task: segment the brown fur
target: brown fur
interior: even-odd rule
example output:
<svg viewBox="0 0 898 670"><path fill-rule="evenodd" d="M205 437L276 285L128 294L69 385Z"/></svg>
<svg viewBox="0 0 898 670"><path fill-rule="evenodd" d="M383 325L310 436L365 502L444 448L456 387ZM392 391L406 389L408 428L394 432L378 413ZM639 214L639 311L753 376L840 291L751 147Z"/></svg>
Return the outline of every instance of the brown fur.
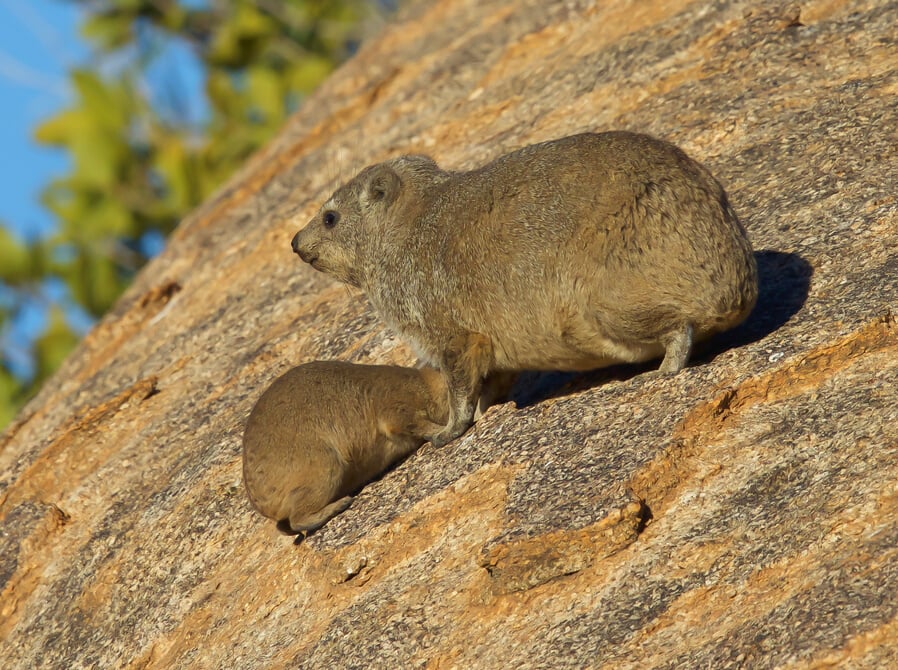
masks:
<svg viewBox="0 0 898 670"><path fill-rule="evenodd" d="M447 377L450 401L450 422L432 441L442 445L469 427L481 388L476 376L456 365L465 334L480 333L491 339L492 371L545 370L583 370L664 356L661 372L677 372L686 364L693 342L742 322L754 306L757 295L757 273L752 247L721 186L706 169L669 143L631 132L578 135L523 148L470 172L447 172L424 156L405 156L369 167L335 192L293 242L294 251L317 269L364 290L383 319Z"/></svg>
<svg viewBox="0 0 898 670"><path fill-rule="evenodd" d="M350 494L419 447L427 438L445 425L449 416L445 383L437 370L351 364L334 361L318 361L295 367L274 381L257 402L248 419L243 440L243 461L244 481L250 501L261 514L276 521L283 532L294 533L314 530L347 508L353 499ZM484 357L476 345L472 347L479 357Z"/></svg>

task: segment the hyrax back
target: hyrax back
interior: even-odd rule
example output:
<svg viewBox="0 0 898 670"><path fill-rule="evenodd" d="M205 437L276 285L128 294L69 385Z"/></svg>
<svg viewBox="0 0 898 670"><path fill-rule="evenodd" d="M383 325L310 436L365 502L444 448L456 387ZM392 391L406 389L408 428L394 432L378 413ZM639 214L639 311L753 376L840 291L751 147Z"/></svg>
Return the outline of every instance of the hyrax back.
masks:
<svg viewBox="0 0 898 670"><path fill-rule="evenodd" d="M274 381L259 399L249 417L243 439L243 461L244 481L250 501L261 514L276 521L283 532L292 533L314 530L345 509L352 502L351 493L383 472L388 466L416 449L448 420L446 386L436 370L350 364L333 361L319 361L295 367Z"/></svg>
<svg viewBox="0 0 898 670"><path fill-rule="evenodd" d="M469 426L478 389L447 369L446 361L461 333L482 333L492 341L493 371L532 369L581 370L664 355L660 370L675 373L686 364L693 342L740 323L756 304L757 276L752 247L721 186L706 169L669 143L629 132L578 135L527 147L470 172L447 172L426 157L406 156L372 166L336 191L293 241L293 249L316 268L363 289L384 320L446 374L450 399L450 422L434 443L446 442Z"/></svg>

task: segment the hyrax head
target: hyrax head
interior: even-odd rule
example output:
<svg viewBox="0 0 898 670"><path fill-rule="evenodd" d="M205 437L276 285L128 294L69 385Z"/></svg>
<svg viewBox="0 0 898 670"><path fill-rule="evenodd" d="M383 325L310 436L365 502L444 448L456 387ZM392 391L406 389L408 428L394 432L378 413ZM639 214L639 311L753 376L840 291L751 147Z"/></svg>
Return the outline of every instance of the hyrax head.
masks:
<svg viewBox="0 0 898 670"><path fill-rule="evenodd" d="M336 190L305 227L296 234L292 241L293 251L316 269L350 285L361 287L365 275L364 271L369 250L376 248L394 217L392 211L410 183L418 174L440 172L433 160L423 156L405 156L367 167L351 180Z"/></svg>

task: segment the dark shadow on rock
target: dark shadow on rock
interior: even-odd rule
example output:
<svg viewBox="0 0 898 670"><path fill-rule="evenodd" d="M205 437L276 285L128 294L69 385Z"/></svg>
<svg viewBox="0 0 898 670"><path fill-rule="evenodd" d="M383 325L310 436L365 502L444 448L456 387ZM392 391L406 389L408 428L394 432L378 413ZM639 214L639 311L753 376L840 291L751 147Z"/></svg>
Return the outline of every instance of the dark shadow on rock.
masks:
<svg viewBox="0 0 898 670"><path fill-rule="evenodd" d="M759 276L759 295L757 303L747 320L732 330L720 334L698 347L692 363L703 363L711 361L714 357L727 350L740 347L760 340L779 329L802 308L807 299L813 270L808 262L796 254L764 250L755 253Z"/></svg>
<svg viewBox="0 0 898 670"><path fill-rule="evenodd" d="M612 381L624 381L643 373L657 368L657 360L645 363L616 365L588 372L523 372L516 381L510 396L518 409L537 404L548 399L570 395Z"/></svg>
<svg viewBox="0 0 898 670"><path fill-rule="evenodd" d="M731 330L720 334L697 346L690 361L690 365L700 365L711 361L725 351L758 341L782 327L804 304L807 298L813 270L810 264L797 254L766 250L755 252L759 278L759 294L757 304L745 322ZM614 380L623 381L658 367L658 360L639 364L621 364L586 373L568 372L526 372L521 374L511 391L511 398L520 409L547 399L571 394Z"/></svg>

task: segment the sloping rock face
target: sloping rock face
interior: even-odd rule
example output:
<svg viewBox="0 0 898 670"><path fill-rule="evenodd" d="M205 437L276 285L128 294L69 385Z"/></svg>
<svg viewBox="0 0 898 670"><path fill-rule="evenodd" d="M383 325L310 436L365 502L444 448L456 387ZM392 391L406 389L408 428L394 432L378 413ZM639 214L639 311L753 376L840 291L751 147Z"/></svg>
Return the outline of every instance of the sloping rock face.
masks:
<svg viewBox="0 0 898 670"><path fill-rule="evenodd" d="M0 657L8 668L367 668L898 668L898 329L891 315L898 305L898 3L822 0L791 7L751 2L524 2L447 0L417 5L333 76L274 141L213 199L184 221L167 247L0 440L0 584ZM762 283L758 307L743 327L711 343L681 375L649 379L630 366L587 375L529 374L517 387L514 401L491 409L469 433L442 449L424 448L361 493L350 509L298 546L251 510L241 483L240 439L250 408L269 382L292 365L321 358L412 364L412 354L374 315L363 296L320 275L291 255L290 239L337 184L365 165L400 153L429 152L446 168L471 168L518 146L585 130L634 129L669 139L709 166L724 184L756 247Z"/></svg>

